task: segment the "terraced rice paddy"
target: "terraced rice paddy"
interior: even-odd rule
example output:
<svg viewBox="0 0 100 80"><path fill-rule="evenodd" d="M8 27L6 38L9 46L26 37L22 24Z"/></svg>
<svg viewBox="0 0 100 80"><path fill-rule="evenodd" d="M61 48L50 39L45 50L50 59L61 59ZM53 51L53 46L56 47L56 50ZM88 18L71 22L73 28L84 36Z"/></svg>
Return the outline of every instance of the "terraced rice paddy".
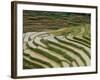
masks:
<svg viewBox="0 0 100 80"><path fill-rule="evenodd" d="M91 51L90 53L91 45L91 40L90 29L90 25L88 21L84 22L80 24L77 24L77 21L76 24L78 25L66 23L62 23L62 26L64 26L59 28L57 27L54 29L48 28L55 23L52 22L50 26L48 22L47 24L45 22L45 28L41 27L44 25L39 26L37 30L36 29L32 31L28 29L27 28L27 27L24 28L23 39L23 68L25 69L42 68L49 68L66 67L74 67L87 66L91 65ZM32 25L28 25L29 26L34 26L34 21L33 21ZM56 18L56 20L59 19L63 20L60 18ZM35 22L38 21L40 21L41 20L36 20ZM25 21L27 20L25 16ZM75 24L75 21L71 22L73 23L74 22ZM65 15L64 17L61 18L65 18ZM49 17L48 21L50 19ZM38 25L40 25L39 22ZM26 26L28 26L27 25L23 25ZM48 27L46 27L47 25L48 25ZM37 26L36 24L35 27ZM56 25L58 26L60 25Z"/></svg>

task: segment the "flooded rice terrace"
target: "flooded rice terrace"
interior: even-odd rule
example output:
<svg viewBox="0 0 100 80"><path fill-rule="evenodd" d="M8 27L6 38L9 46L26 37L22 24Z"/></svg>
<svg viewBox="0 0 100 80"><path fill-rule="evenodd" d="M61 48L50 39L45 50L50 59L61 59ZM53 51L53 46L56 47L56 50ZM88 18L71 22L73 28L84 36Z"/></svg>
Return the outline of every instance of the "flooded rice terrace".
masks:
<svg viewBox="0 0 100 80"><path fill-rule="evenodd" d="M23 13L23 46L24 44L23 51L23 68L25 69L48 68L67 67L77 67L86 66L90 66L91 60L91 25L90 20L91 15L90 14L82 13L77 13L59 12L55 12L37 11L24 10Z"/></svg>

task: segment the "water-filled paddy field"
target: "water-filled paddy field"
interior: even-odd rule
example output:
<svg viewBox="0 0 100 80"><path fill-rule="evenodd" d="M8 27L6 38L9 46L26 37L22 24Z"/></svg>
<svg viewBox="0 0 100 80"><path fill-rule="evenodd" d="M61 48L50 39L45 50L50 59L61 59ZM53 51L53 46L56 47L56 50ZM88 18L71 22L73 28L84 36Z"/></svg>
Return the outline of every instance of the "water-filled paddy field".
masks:
<svg viewBox="0 0 100 80"><path fill-rule="evenodd" d="M24 69L43 68L48 68L67 67L73 67L90 66L91 64L91 35L90 14L75 13L59 12L53 12L35 11L25 11L27 10L23 11L23 67Z"/></svg>

